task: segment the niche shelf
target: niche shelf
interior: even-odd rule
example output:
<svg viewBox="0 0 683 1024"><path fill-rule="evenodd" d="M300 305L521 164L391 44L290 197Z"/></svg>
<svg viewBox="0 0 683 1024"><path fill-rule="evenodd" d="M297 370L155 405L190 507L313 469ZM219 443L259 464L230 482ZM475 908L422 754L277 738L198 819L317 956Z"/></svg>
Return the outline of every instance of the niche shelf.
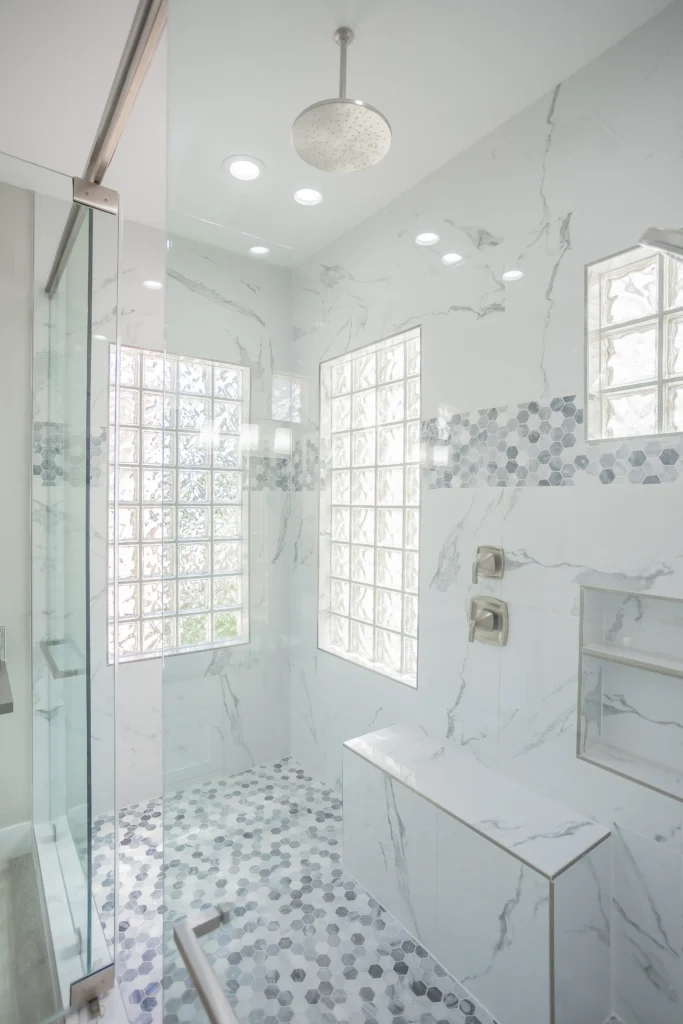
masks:
<svg viewBox="0 0 683 1024"><path fill-rule="evenodd" d="M581 588L581 647L579 673L579 710L577 736L577 757L683 802L683 600L585 586Z"/></svg>

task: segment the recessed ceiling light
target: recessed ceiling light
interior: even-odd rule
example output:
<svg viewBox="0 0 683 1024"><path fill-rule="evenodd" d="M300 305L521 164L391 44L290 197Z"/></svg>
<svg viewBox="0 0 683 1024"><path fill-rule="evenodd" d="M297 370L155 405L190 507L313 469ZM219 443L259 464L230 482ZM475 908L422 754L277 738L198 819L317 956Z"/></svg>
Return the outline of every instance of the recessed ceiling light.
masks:
<svg viewBox="0 0 683 1024"><path fill-rule="evenodd" d="M502 278L504 281L511 282L519 280L524 277L524 272L519 269L511 269L506 271L502 273Z"/></svg>
<svg viewBox="0 0 683 1024"><path fill-rule="evenodd" d="M463 257L456 253L446 253L442 258L443 263L449 266L457 265L459 263L463 261Z"/></svg>
<svg viewBox="0 0 683 1024"><path fill-rule="evenodd" d="M270 251L268 247L257 245L250 247L249 252L254 256L263 256L267 255Z"/></svg>
<svg viewBox="0 0 683 1024"><path fill-rule="evenodd" d="M150 290L161 290L163 286L161 282L154 280L146 280L142 282L144 287Z"/></svg>
<svg viewBox="0 0 683 1024"><path fill-rule="evenodd" d="M319 191L309 188L301 188L294 192L294 200L301 205L310 206L316 205L322 202L323 196Z"/></svg>
<svg viewBox="0 0 683 1024"><path fill-rule="evenodd" d="M430 246L439 242L440 236L433 232L424 232L416 235L415 241L418 245L425 246Z"/></svg>
<svg viewBox="0 0 683 1024"><path fill-rule="evenodd" d="M224 165L232 176L239 180L246 181L251 181L256 179L260 176L262 167L254 158L243 156L232 156L225 161Z"/></svg>

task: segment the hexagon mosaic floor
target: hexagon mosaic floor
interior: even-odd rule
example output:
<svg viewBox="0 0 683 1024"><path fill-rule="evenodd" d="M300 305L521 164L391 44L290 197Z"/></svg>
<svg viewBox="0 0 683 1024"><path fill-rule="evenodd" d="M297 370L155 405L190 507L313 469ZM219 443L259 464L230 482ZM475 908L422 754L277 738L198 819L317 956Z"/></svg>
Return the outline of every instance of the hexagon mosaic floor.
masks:
<svg viewBox="0 0 683 1024"><path fill-rule="evenodd" d="M240 1020L252 1024L286 1024L290 1021L333 1024L495 1024L473 999L341 866L341 801L338 792L311 777L297 762L286 758L271 765L190 787L166 797L165 956L162 947L162 814L160 801L129 808L121 816L119 981L131 1020L138 1024L161 1024L177 1024L206 1019L172 939L173 922L221 901L234 906L231 922L200 940ZM113 911L110 880L98 874L98 898L105 914ZM112 827L102 820L95 844L111 843Z"/></svg>

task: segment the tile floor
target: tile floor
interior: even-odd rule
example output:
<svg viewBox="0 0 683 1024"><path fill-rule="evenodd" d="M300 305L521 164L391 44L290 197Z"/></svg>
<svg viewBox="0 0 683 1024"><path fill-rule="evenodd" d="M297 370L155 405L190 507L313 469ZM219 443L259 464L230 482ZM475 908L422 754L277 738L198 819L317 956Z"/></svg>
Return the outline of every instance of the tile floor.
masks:
<svg viewBox="0 0 683 1024"><path fill-rule="evenodd" d="M474 1003L471 997L341 866L341 801L337 791L316 780L291 758L284 760L227 778L204 782L165 797L165 872L161 850L162 820L161 801L131 807L121 814L120 847L119 981L130 1019L137 1024L161 1024L179 1024L206 1020L172 938L173 922L222 901L233 905L232 921L201 940L241 1024L287 1024L291 1021L361 1024L493 1024L491 1017ZM113 882L104 870L96 874L97 897L104 915L113 913ZM112 821L98 821L96 846L113 844Z"/></svg>

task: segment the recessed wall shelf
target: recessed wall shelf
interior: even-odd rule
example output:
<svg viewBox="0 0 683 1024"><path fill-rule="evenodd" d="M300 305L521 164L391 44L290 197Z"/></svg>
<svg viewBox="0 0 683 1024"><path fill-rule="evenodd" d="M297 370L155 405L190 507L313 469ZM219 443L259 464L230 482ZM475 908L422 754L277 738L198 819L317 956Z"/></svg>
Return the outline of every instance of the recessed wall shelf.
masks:
<svg viewBox="0 0 683 1024"><path fill-rule="evenodd" d="M577 757L683 802L683 613L683 600L584 586L581 591L581 648L579 674L579 708L577 738Z"/></svg>

